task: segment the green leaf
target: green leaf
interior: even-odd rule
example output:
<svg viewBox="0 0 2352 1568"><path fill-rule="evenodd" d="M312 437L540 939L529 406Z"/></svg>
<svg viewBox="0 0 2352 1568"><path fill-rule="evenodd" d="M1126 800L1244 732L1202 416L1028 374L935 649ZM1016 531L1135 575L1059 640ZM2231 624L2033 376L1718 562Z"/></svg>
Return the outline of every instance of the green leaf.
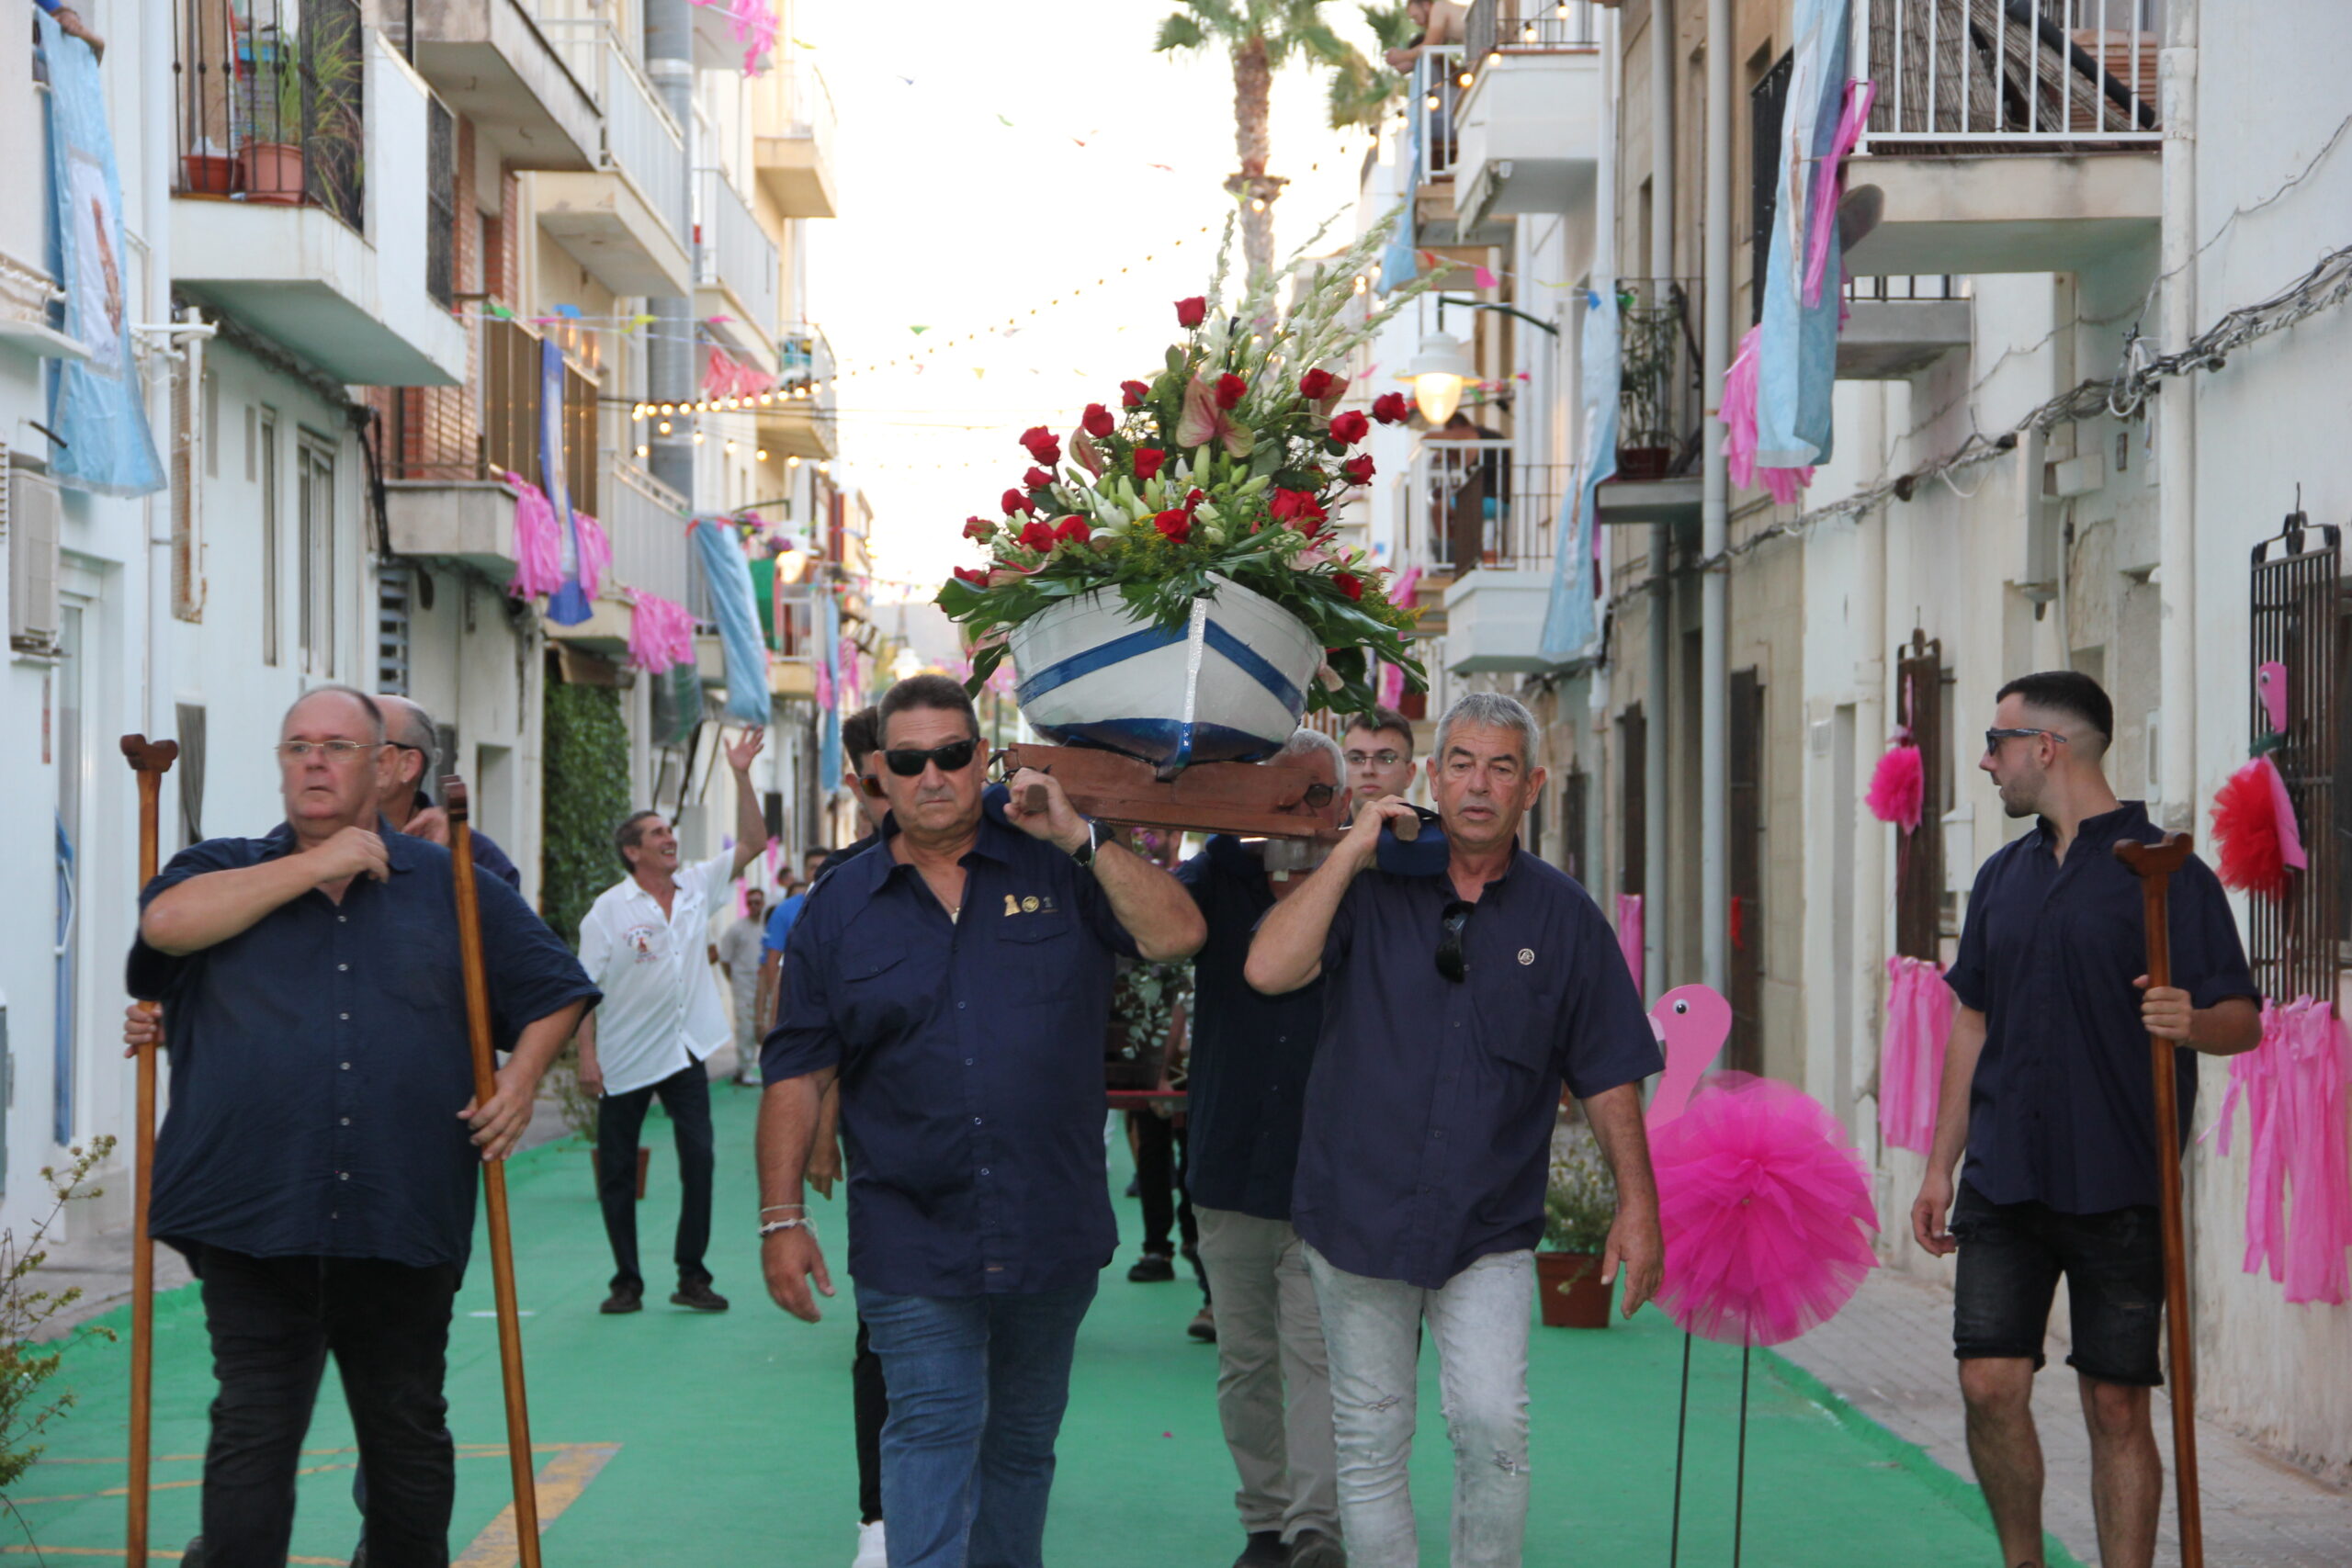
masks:
<svg viewBox="0 0 2352 1568"><path fill-rule="evenodd" d="M1163 17L1153 45L1154 51L1163 52L1187 51L1202 47L1206 41L1205 34L1194 17L1179 13Z"/></svg>

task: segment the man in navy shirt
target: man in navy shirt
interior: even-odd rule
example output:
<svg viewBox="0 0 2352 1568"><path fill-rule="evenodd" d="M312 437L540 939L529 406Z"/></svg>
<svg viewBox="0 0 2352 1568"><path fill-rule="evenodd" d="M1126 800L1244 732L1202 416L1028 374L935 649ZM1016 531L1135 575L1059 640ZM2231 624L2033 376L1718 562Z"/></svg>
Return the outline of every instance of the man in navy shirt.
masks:
<svg viewBox="0 0 2352 1568"><path fill-rule="evenodd" d="M1604 1252L1603 1280L1624 1269L1628 1316L1657 1289L1662 1258L1656 1191L1641 1121L1640 1079L1662 1068L1662 1056L1608 925L1581 886L1517 845L1518 826L1544 783L1534 717L1512 697L1476 692L1460 698L1441 719L1428 773L1449 853L1435 874L1374 863L1383 824L1413 813L1401 798L1359 803L1348 837L1302 887L1266 914L1246 964L1251 985L1279 996L1325 978L1323 1027L1310 1078L1291 1212L1313 1275L1331 1368L1341 1523L1353 1568L1414 1568L1420 1559L1408 1482L1422 1322L1435 1337L1455 1460L1453 1568L1517 1568L1530 1494L1525 1373L1535 1244L1543 1231L1549 1152L1563 1082L1582 1102L1616 1179L1620 1205Z"/></svg>
<svg viewBox="0 0 2352 1568"><path fill-rule="evenodd" d="M451 837L446 812L433 803L424 786L433 774L439 741L436 727L428 712L410 698L382 694L375 700L385 714L389 749L392 753L393 770L378 805L385 822L402 831L447 847ZM470 835L473 860L478 869L520 890L520 870L488 835L476 829Z"/></svg>
<svg viewBox="0 0 2352 1568"><path fill-rule="evenodd" d="M2161 1382L2159 1348L2165 1286L2149 1035L2175 1041L2181 1126L2189 1125L2195 1086L2194 1051L2233 1055L2259 1043L2257 994L2219 880L2194 857L2170 879L2169 925L2174 987L2148 986L2142 883L2111 852L2120 840L2159 840L2142 802L2118 802L2101 770L2112 729L2112 704L2095 680L2075 671L2022 676L2002 687L1981 761L2011 818L2039 818L2037 828L1996 851L1978 872L1950 984L1960 1005L1949 1036L1933 1148L1911 1218L1915 1238L1932 1256L1958 1252L1954 1329L1971 1454L2008 1563L2040 1567L2043 1463L2030 1403L2057 1280L2069 1281L2073 1353L2090 1438L2100 1562L2116 1568L2151 1564L2164 1485L2148 1390ZM1956 1203L1953 1169L1965 1151Z"/></svg>
<svg viewBox="0 0 2352 1568"><path fill-rule="evenodd" d="M127 979L133 996L161 1001L171 1059L171 1107L156 1140L153 1234L185 1253L199 1277L219 1382L204 1471L203 1549L217 1568L284 1562L292 1527L295 1471L326 1356L338 1364L368 1482L365 1540L374 1568L435 1568L446 1562L456 1469L442 1390L452 1301L469 1255L479 1163L506 1156L527 1128L538 1077L597 994L566 948L502 881L476 883L494 1026L514 1047L488 1103L475 1104L448 852L436 844L379 828L378 794L393 772L380 708L362 693L330 686L311 691L286 714L277 748L287 821L265 838L209 840L177 854L148 887Z"/></svg>
<svg viewBox="0 0 2352 1568"><path fill-rule="evenodd" d="M1201 916L1172 876L1099 836L1046 774L1016 773L1001 820L983 810L984 757L969 698L947 677L914 676L893 686L880 705L888 818L882 845L840 863L812 891L786 948L780 1022L766 1043L759 1138L763 1265L772 1297L810 1322L831 1284L803 1205L803 1178L826 1088L838 1078L849 1168L850 1262L859 1309L888 1378L891 1408L882 1438L882 1483L893 1568L1036 1568L1077 1329L1116 1242L1104 1162L1102 1054L1115 956L1182 959L1203 942ZM1046 809L1032 814L1020 805L1032 785L1043 787Z"/></svg>
<svg viewBox="0 0 2352 1568"><path fill-rule="evenodd" d="M1241 1483L1235 1498L1248 1542L1235 1568L1342 1568L1328 1359L1304 1247L1291 1223L1291 1201L1307 1079L1322 1022L1321 983L1272 998L1250 987L1243 973L1252 937L1267 910L1305 885L1305 869L1269 871L1269 859L1290 848L1219 833L1175 873L1203 910L1208 936L1195 960L1186 1113L1190 1128L1188 1183L1200 1230L1199 1250L1216 1310L1218 1416ZM1301 729L1277 761L1314 768L1323 785L1340 791L1345 767L1337 742L1317 730ZM1340 790L1340 820L1349 804Z"/></svg>

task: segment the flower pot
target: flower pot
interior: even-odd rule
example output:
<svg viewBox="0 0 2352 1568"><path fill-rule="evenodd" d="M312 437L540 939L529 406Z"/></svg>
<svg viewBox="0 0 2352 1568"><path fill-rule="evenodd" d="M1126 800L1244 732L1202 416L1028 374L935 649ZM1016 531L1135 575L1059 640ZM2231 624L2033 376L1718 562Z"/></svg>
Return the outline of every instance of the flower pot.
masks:
<svg viewBox="0 0 2352 1568"><path fill-rule="evenodd" d="M1615 479L1633 482L1667 479L1672 457L1671 448L1660 446L1622 447L1618 448Z"/></svg>
<svg viewBox="0 0 2352 1568"><path fill-rule="evenodd" d="M1057 604L1012 630L1009 649L1019 675L1017 695L1024 718L1050 743L1102 747L1148 761L1168 777L1192 762L1259 760L1275 753L1298 726L1323 650L1303 622L1265 596L1218 577L1211 595L1194 602L1188 626L1170 631L1139 618L1114 591L1098 591Z"/></svg>
<svg viewBox="0 0 2352 1568"><path fill-rule="evenodd" d="M189 153L183 156L184 171L183 187L187 194L220 197L228 196L236 188L237 161L225 155Z"/></svg>
<svg viewBox="0 0 2352 1568"><path fill-rule="evenodd" d="M1603 1258L1598 1254L1542 1250L1535 1253L1541 1320L1547 1327L1605 1328L1609 1324L1614 1290L1600 1280Z"/></svg>
<svg viewBox="0 0 2352 1568"><path fill-rule="evenodd" d="M292 205L300 204L304 198L305 159L302 147L292 143L259 141L246 143L238 152L238 165L246 199L252 202Z"/></svg>
<svg viewBox="0 0 2352 1568"><path fill-rule="evenodd" d="M640 1145L637 1151L635 1195L637 1201L641 1201L646 1199L650 1153L650 1147ZM588 1151L592 1164L592 1170L597 1170L597 1150L592 1145Z"/></svg>

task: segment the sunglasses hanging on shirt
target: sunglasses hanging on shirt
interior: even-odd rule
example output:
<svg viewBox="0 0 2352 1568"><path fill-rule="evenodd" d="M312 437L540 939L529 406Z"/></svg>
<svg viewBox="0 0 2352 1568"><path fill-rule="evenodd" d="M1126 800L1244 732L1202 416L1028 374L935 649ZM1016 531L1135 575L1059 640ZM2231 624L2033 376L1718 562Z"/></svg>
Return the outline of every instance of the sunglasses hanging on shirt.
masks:
<svg viewBox="0 0 2352 1568"><path fill-rule="evenodd" d="M1461 983L1466 978L1467 961L1464 950L1464 930L1476 906L1469 901L1455 899L1446 905L1442 914L1441 939L1435 956L1437 970L1451 982Z"/></svg>

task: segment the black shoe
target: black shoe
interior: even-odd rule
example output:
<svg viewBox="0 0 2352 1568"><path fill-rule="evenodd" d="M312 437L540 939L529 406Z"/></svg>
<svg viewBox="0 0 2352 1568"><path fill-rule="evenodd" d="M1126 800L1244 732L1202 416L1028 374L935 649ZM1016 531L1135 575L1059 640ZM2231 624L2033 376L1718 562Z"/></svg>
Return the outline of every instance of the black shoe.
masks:
<svg viewBox="0 0 2352 1568"><path fill-rule="evenodd" d="M1191 1337L1204 1343L1216 1343L1217 1336L1211 1304L1206 1303L1189 1325L1187 1331Z"/></svg>
<svg viewBox="0 0 2352 1568"><path fill-rule="evenodd" d="M1278 1530L1250 1532L1247 1537L1248 1544L1235 1562L1234 1568L1285 1568L1288 1559Z"/></svg>
<svg viewBox="0 0 2352 1568"><path fill-rule="evenodd" d="M1338 1540L1319 1530L1307 1529L1301 1532L1290 1545L1289 1568L1348 1568L1345 1550Z"/></svg>
<svg viewBox="0 0 2352 1568"><path fill-rule="evenodd" d="M1166 1282L1173 1280L1175 1276L1172 1261L1168 1254L1147 1250L1126 1274L1130 1282Z"/></svg>
<svg viewBox="0 0 2352 1568"><path fill-rule="evenodd" d="M707 1281L684 1283L670 1298L671 1303L700 1312L716 1313L728 1311L730 1304L727 1299L715 1292Z"/></svg>
<svg viewBox="0 0 2352 1568"><path fill-rule="evenodd" d="M606 1314L621 1314L639 1312L642 1308L642 1292L641 1288L616 1287L599 1308L600 1313Z"/></svg>
<svg viewBox="0 0 2352 1568"><path fill-rule="evenodd" d="M1132 1176L1125 1190L1125 1196L1129 1199L1136 1199L1139 1197L1139 1177Z"/></svg>

